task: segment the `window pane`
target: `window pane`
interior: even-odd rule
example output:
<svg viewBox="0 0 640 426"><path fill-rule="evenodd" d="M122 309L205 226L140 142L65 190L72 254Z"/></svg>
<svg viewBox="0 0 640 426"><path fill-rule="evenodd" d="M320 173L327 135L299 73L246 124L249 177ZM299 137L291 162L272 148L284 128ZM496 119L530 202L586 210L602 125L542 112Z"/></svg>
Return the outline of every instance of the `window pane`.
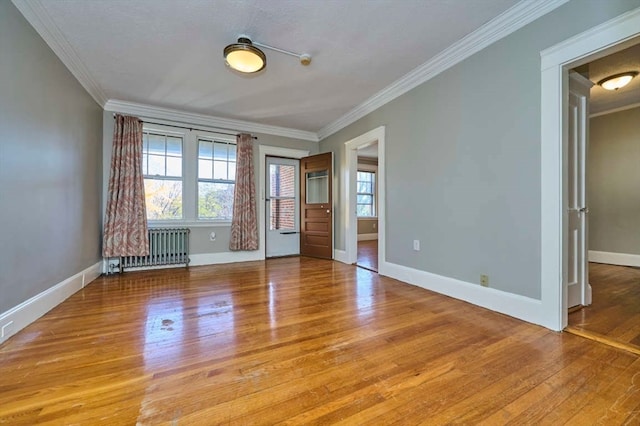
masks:
<svg viewBox="0 0 640 426"><path fill-rule="evenodd" d="M370 182L362 181L358 181L357 184L357 192L360 193L372 193L372 185Z"/></svg>
<svg viewBox="0 0 640 426"><path fill-rule="evenodd" d="M373 196L369 195L359 194L357 196L357 204L373 204Z"/></svg>
<svg viewBox="0 0 640 426"><path fill-rule="evenodd" d="M214 145L214 160L220 160L227 161L227 151L228 153L227 146L229 146L225 143L215 142Z"/></svg>
<svg viewBox="0 0 640 426"><path fill-rule="evenodd" d="M227 162L225 161L214 161L213 179L221 179L226 180L228 179L227 166Z"/></svg>
<svg viewBox="0 0 640 426"><path fill-rule="evenodd" d="M165 176L165 157L157 155L148 155L148 175L156 175Z"/></svg>
<svg viewBox="0 0 640 426"><path fill-rule="evenodd" d="M270 197L295 197L295 167L288 165L276 165L272 164L269 171L270 187Z"/></svg>
<svg viewBox="0 0 640 426"><path fill-rule="evenodd" d="M236 161L236 145L234 144L230 144L228 145L228 149L229 155L228 153L229 159L229 161Z"/></svg>
<svg viewBox="0 0 640 426"><path fill-rule="evenodd" d="M182 177L182 157L167 157L167 166L166 175L174 177Z"/></svg>
<svg viewBox="0 0 640 426"><path fill-rule="evenodd" d="M201 219L231 220L232 216L233 200L234 184L198 182L198 217Z"/></svg>
<svg viewBox="0 0 640 426"><path fill-rule="evenodd" d="M165 155L165 136L163 135L149 134L149 138L148 151L150 154Z"/></svg>
<svg viewBox="0 0 640 426"><path fill-rule="evenodd" d="M209 159L212 158L212 150L213 144L212 142L200 140L199 143L199 157L201 158L205 158Z"/></svg>
<svg viewBox="0 0 640 426"><path fill-rule="evenodd" d="M212 162L211 160L207 160L199 159L198 162L198 178L203 179L212 179Z"/></svg>
<svg viewBox="0 0 640 426"><path fill-rule="evenodd" d="M235 181L236 179L236 163L234 162L229 162L228 167L228 172L229 174L228 179L231 180Z"/></svg>
<svg viewBox="0 0 640 426"><path fill-rule="evenodd" d="M357 207L357 216L362 217L369 217L374 215L373 212L373 207L370 205L366 205L358 204Z"/></svg>
<svg viewBox="0 0 640 426"><path fill-rule="evenodd" d="M149 174L148 173L148 169L147 171L148 163L148 159L147 155L143 155L142 158L142 171L143 175Z"/></svg>
<svg viewBox="0 0 640 426"><path fill-rule="evenodd" d="M270 230L295 230L295 199L272 199L270 203Z"/></svg>
<svg viewBox="0 0 640 426"><path fill-rule="evenodd" d="M182 139L177 137L167 137L167 155L176 156L182 156Z"/></svg>
<svg viewBox="0 0 640 426"><path fill-rule="evenodd" d="M173 180L164 180L144 178L147 216L147 220L165 220L182 219L182 182Z"/></svg>

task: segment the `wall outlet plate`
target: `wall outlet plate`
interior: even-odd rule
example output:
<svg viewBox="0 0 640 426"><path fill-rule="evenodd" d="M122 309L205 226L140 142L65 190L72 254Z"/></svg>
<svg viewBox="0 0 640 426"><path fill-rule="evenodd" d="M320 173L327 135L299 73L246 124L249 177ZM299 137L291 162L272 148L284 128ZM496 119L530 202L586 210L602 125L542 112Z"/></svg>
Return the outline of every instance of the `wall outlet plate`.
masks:
<svg viewBox="0 0 640 426"><path fill-rule="evenodd" d="M481 286L486 287L490 286L489 285L489 276L487 275L482 274L481 276L480 274L480 282Z"/></svg>

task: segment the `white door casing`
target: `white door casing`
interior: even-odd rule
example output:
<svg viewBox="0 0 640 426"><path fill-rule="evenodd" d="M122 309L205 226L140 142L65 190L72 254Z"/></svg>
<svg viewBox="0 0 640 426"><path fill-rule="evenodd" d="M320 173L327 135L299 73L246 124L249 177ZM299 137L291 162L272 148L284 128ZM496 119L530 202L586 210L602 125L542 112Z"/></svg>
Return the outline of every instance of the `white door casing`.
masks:
<svg viewBox="0 0 640 426"><path fill-rule="evenodd" d="M378 271L379 275L385 275L385 261L386 257L385 248L386 233L385 218L385 180L385 126L380 126L345 143L346 159L346 167L344 175L344 191L345 197L344 201L345 237L345 262L352 264L357 261L357 220L356 209L357 189L356 185L358 148L363 148L376 142L378 143L378 156L377 191L378 200L377 205L378 229Z"/></svg>
<svg viewBox="0 0 640 426"><path fill-rule="evenodd" d="M266 160L267 156L273 156L287 158L297 159L305 157L309 155L309 151L271 146L267 145L259 145L259 169L258 173L259 185L259 193L258 210L259 218L258 222L259 226L259 252L263 260L266 256L266 200L265 178L266 176Z"/></svg>
<svg viewBox="0 0 640 426"><path fill-rule="evenodd" d="M591 287L588 282L588 241L587 237L588 223L588 214L586 190L586 176L588 145L589 90L594 83L574 72L570 72L569 78L567 161L567 287L568 307L591 304Z"/></svg>
<svg viewBox="0 0 640 426"><path fill-rule="evenodd" d="M539 313L531 321L557 331L566 327L568 317L567 313L568 301L566 283L566 239L565 217L567 205L564 197L566 186L566 169L564 165L566 158L566 134L564 130L567 123L568 74L567 70L611 53L610 49L621 50L633 44L632 39L640 35L640 8L637 8L557 44L541 52L541 300Z"/></svg>
<svg viewBox="0 0 640 426"><path fill-rule="evenodd" d="M275 157L266 157L265 195L265 207L266 257L297 255L300 253L300 208L299 185L299 160L295 159Z"/></svg>

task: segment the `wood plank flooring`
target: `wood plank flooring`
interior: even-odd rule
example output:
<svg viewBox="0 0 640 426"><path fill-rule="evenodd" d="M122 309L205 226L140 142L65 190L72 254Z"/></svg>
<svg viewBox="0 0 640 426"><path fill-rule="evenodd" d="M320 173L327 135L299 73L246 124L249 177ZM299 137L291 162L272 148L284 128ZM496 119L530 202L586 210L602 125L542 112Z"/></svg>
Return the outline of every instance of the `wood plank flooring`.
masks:
<svg viewBox="0 0 640 426"><path fill-rule="evenodd" d="M300 257L236 264L126 274L100 278L0 346L0 424L210 425L337 424L347 425L532 424L614 425L640 423L640 357L568 334L554 332L338 262Z"/></svg>
<svg viewBox="0 0 640 426"><path fill-rule="evenodd" d="M569 314L569 325L578 330L588 332L616 342L631 346L631 349L640 352L640 268L593 263L589 263L589 281L592 287L592 294L593 304Z"/></svg>
<svg viewBox="0 0 640 426"><path fill-rule="evenodd" d="M363 241L358 241L357 256L357 265L373 271L378 271L378 240L365 240Z"/></svg>

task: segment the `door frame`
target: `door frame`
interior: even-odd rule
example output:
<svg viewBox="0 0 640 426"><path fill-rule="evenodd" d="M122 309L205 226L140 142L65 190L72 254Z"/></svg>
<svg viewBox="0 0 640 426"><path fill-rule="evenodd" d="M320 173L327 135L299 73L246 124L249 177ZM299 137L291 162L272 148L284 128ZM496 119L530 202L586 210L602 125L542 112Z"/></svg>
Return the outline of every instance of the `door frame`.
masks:
<svg viewBox="0 0 640 426"><path fill-rule="evenodd" d="M345 263L354 264L357 260L357 220L356 211L357 189L357 150L377 142L378 148L377 199L378 233L378 273L386 276L385 251L386 230L385 221L386 210L385 185L385 126L380 126L349 141L345 142L346 164L344 175L345 212L343 217L345 222Z"/></svg>
<svg viewBox="0 0 640 426"><path fill-rule="evenodd" d="M266 157L271 156L287 158L298 159L309 156L309 151L264 145L259 145L259 197L258 195L259 202L258 214L259 228L259 252L262 259L266 259L266 208L265 204L266 178Z"/></svg>
<svg viewBox="0 0 640 426"><path fill-rule="evenodd" d="M270 179L270 171L265 167L265 240L265 258L292 256L300 255L300 210L301 206L300 201L300 175L299 170L300 164L300 160L278 156L268 156L265 157L265 164L285 166L293 167L295 169L294 178L294 199L295 203L294 210L294 229L280 229L270 230L271 210L272 203L276 202L271 192ZM289 246L290 249L285 252L281 248L287 247L287 243L295 243L297 247ZM270 238L272 239L271 255L267 255L266 251L270 249L270 245L267 243ZM279 253L273 255L274 247L279 248ZM270 209L266 208L268 198ZM285 198L291 199L291 195ZM283 236L283 230L287 237Z"/></svg>
<svg viewBox="0 0 640 426"><path fill-rule="evenodd" d="M634 43L630 40L640 35L640 7L623 14L547 49L541 52L541 253L541 309L538 323L551 329L559 331L565 328L568 322L567 303L567 256L565 251L568 235L566 223L567 192L568 84L568 70L574 67L623 49Z"/></svg>

